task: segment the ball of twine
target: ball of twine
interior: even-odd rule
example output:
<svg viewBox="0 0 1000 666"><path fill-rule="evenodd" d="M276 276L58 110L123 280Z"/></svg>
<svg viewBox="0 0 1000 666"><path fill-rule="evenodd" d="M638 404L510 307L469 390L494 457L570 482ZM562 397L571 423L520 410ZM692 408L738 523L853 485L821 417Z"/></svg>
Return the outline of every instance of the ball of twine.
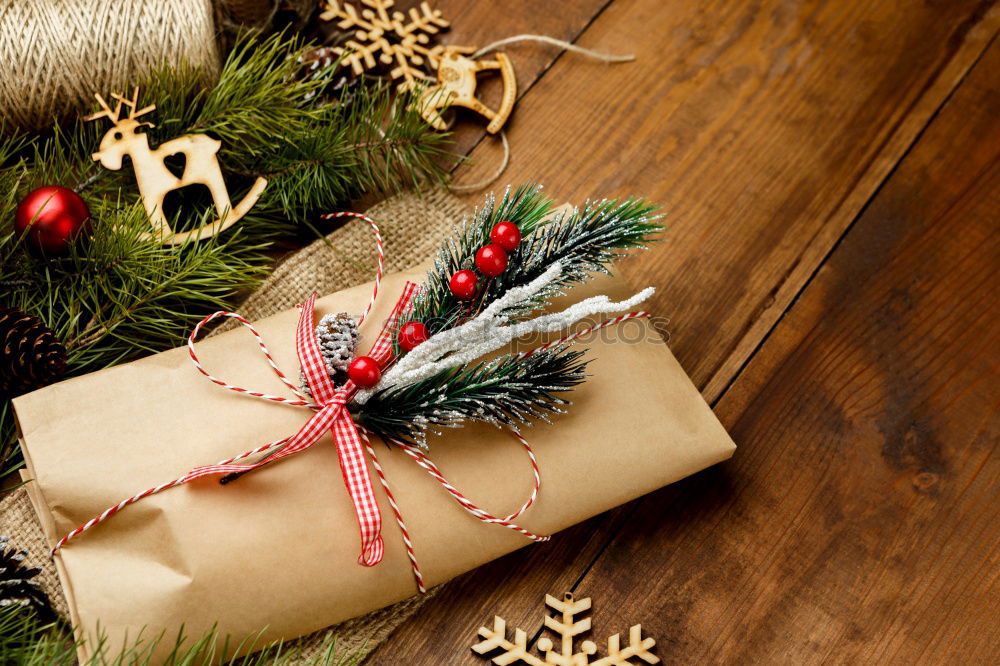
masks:
<svg viewBox="0 0 1000 666"><path fill-rule="evenodd" d="M207 79L214 80L218 75L220 65L211 0L0 0L0 117L6 121L7 128L38 129L88 110L93 106L93 93L122 89L164 63L188 63L203 72Z"/></svg>

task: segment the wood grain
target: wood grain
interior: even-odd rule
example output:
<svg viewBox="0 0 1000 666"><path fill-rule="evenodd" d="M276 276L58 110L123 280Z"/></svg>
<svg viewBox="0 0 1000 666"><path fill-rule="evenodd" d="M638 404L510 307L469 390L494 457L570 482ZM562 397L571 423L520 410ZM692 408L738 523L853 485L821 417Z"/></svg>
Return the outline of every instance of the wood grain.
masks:
<svg viewBox="0 0 1000 666"><path fill-rule="evenodd" d="M629 280L660 287L656 310L671 318L672 347L699 386L718 396L768 332L996 32L998 12L972 2L913 6L909 3L814 2L790 3L673 3L669 13L653 0L617 1L607 7L577 43L616 53L625 45L640 56L637 66L601 66L567 54L522 98L509 125L515 158L504 180L538 179L558 199L580 200L586 196L642 193L665 203L672 231L668 242L625 267ZM634 524L632 504L560 534L552 544L512 554L449 585L375 653L369 664L394 663L403 653L411 663L458 663L477 626L495 612L526 629L538 629L542 595L569 589L623 523ZM655 496L678 512L712 512L722 500L713 493L730 481L724 472L714 470ZM600 561L610 582L638 556L625 543ZM483 145L472 154L483 163L466 176L471 181L491 170L495 147ZM595 593L595 623L605 611L626 613L629 605L620 597L609 603ZM619 630L632 621L651 621L645 617L630 617L617 624ZM670 571L664 568L655 579L669 580ZM674 637L662 636L665 652Z"/></svg>
<svg viewBox="0 0 1000 666"><path fill-rule="evenodd" d="M652 282L660 287L652 308L671 321L672 348L697 385L712 389L705 396L712 401L746 359L732 354L742 345L754 348L768 329L759 320L774 322L1000 26L1000 12L983 3L842 2L674 2L667 12L659 0L619 0L607 7L577 43L600 51L635 51L637 63L608 66L568 53L524 96L508 125L514 157L502 182L540 181L558 201L641 194L662 204L670 230L667 241L624 267L633 284ZM492 171L500 149L485 143L471 155L480 163L465 177L472 181Z"/></svg>
<svg viewBox="0 0 1000 666"><path fill-rule="evenodd" d="M730 463L643 499L633 519L578 586L577 596L594 596L604 610L593 613L596 636L641 620L668 661L727 663L997 663L1000 659L1000 506L996 502L1000 488L1000 400L1000 232L1000 79L1000 41L992 46L719 404L716 411L741 447Z"/></svg>

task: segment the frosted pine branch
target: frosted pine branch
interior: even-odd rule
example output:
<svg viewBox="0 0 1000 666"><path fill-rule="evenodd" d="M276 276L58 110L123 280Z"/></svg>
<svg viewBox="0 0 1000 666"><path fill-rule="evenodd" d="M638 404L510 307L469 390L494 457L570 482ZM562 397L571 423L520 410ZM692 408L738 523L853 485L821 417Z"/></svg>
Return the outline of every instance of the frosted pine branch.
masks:
<svg viewBox="0 0 1000 666"><path fill-rule="evenodd" d="M606 314L628 310L650 297L656 289L649 287L622 302L613 302L605 295L591 297L577 303L560 312L543 315L523 322L509 323L510 317L503 313L524 300L529 299L558 279L562 272L562 265L557 262L526 286L514 288L494 302L472 320L432 336L425 342L402 358L388 370L374 389L359 392L355 400L363 405L375 390L386 390L425 379L445 370L466 364L509 345L513 340L527 335L563 331L582 319L597 314Z"/></svg>
<svg viewBox="0 0 1000 666"><path fill-rule="evenodd" d="M550 415L564 412L570 402L556 394L571 390L585 379L586 362L581 351L542 351L525 359L513 354L444 371L420 381L390 390L376 392L362 409L352 405L359 423L385 439L396 439L426 447L427 434L439 434L442 428L460 427L465 421L477 421L499 426L529 425L534 420L550 421Z"/></svg>
<svg viewBox="0 0 1000 666"><path fill-rule="evenodd" d="M451 327L461 318L464 307L448 290L448 280L457 270L474 267L474 255L479 248L490 242L490 230L497 223L505 219L519 226L523 239L519 247L509 254L508 268L504 273L488 281L474 306L489 304L512 288L530 283L557 260L564 267L561 277L531 299L523 300L509 315L523 317L545 305L546 301L567 286L585 281L596 272L609 272L609 265L632 248L645 248L661 228L654 207L642 199L606 200L585 203L582 208L552 216L552 201L545 197L537 185L525 185L512 190L508 188L499 203L489 196L481 208L456 228L454 235L443 245L426 280L424 291L415 299L413 318L426 324L432 334Z"/></svg>

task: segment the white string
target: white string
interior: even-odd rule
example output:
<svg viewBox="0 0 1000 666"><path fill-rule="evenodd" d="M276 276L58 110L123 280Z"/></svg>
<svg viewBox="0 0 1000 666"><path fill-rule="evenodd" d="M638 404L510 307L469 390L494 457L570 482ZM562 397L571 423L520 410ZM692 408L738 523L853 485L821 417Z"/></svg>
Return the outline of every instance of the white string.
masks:
<svg viewBox="0 0 1000 666"><path fill-rule="evenodd" d="M470 58L475 59L491 52L504 45L526 41L534 41L549 44L605 62L609 63L634 61L637 57L633 54L618 55L608 54L578 46L569 42L545 35L521 34L497 41L475 52Z"/></svg>
<svg viewBox="0 0 1000 666"><path fill-rule="evenodd" d="M469 184L449 184L448 189L454 192L465 192L478 191L490 186L499 179L509 165L510 157L510 146L505 133L502 129L499 134L501 139L504 152L503 157L500 164L491 176L483 180Z"/></svg>
<svg viewBox="0 0 1000 666"><path fill-rule="evenodd" d="M515 43L529 41L545 43L607 63L631 62L637 58L634 54L617 55L604 53L581 47L560 39L545 35L521 34L496 41L472 54L471 58L475 59L492 52L503 46ZM483 180L468 184L452 184L448 186L449 190L455 192L471 192L485 189L497 181L505 171L509 164L511 153L509 143L505 133L501 129L500 136L504 152L501 163L491 176Z"/></svg>

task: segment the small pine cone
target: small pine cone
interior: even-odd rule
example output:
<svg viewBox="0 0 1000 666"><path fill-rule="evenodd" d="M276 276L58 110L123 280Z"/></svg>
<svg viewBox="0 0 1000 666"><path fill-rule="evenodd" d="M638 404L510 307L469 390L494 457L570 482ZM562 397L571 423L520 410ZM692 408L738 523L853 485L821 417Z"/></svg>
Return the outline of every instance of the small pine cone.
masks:
<svg viewBox="0 0 1000 666"><path fill-rule="evenodd" d="M323 316L316 328L317 340L326 366L335 385L340 386L347 381L347 369L354 357L359 338L357 321L346 312ZM300 382L304 390L309 394L309 388L300 372Z"/></svg>
<svg viewBox="0 0 1000 666"><path fill-rule="evenodd" d="M11 398L58 381L66 371L66 351L64 345L39 317L11 308L0 308L0 393Z"/></svg>
<svg viewBox="0 0 1000 666"><path fill-rule="evenodd" d="M320 321L316 329L317 338L324 360L331 375L346 373L349 365L354 358L359 338L357 322L348 313L338 313L333 315L325 315Z"/></svg>

